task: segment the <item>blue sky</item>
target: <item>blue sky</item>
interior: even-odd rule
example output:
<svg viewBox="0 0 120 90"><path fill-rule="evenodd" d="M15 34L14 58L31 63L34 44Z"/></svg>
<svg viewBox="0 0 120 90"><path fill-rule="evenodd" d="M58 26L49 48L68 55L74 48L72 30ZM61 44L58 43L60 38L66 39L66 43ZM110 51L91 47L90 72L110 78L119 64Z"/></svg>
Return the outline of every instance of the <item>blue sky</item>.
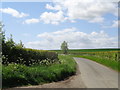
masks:
<svg viewBox="0 0 120 90"><path fill-rule="evenodd" d="M60 49L60 45L64 40L68 42L69 48L104 48L117 47L117 40L118 28L117 24L118 20L117 11L117 4L111 2L107 3L96 2L88 3L82 4L84 3L78 2L74 2L71 0L70 1L66 0L65 2L57 2L59 3L53 2L3 2L2 4L2 8L0 9L0 13L2 13L2 18L0 18L1 20L5 25L4 29L5 29L6 33L6 37L9 37L11 33L12 34L14 39L17 44L21 39L25 46L29 48L44 49Z"/></svg>

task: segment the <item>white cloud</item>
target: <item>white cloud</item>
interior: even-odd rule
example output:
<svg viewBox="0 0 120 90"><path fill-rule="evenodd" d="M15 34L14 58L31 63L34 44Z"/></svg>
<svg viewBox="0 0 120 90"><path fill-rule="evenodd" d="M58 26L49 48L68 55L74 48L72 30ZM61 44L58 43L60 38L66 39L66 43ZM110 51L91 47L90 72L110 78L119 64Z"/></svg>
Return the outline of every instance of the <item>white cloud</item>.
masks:
<svg viewBox="0 0 120 90"><path fill-rule="evenodd" d="M53 24L58 25L58 24L67 20L71 22L71 23L75 23L78 20L86 20L91 23L102 23L104 20L104 15L108 13L113 15L118 16L117 13L118 15L118 8L117 10L118 6L117 3L111 2L107 2L109 1L105 2L104 0L98 1L100 0L95 1L97 0L83 0L85 1L81 0L53 0L53 3L51 4L46 4L46 6L45 7L50 10L57 10L57 12L43 12L40 16L40 18L36 19L29 19L23 22L28 24L33 23L37 23L41 21L42 21L46 24Z"/></svg>
<svg viewBox="0 0 120 90"><path fill-rule="evenodd" d="M22 12L18 12L17 10L10 8L0 8L0 12L12 15L13 17L20 18L24 17L29 16L29 15Z"/></svg>
<svg viewBox="0 0 120 90"><path fill-rule="evenodd" d="M24 25L25 23L28 24L35 23L39 23L41 21L39 19L31 18L33 19L28 19L23 22Z"/></svg>
<svg viewBox="0 0 120 90"><path fill-rule="evenodd" d="M41 14L40 19L42 21L46 24L56 24L56 25L60 23L61 22L63 22L66 18L65 19L62 11L60 11L55 13L51 12L45 12Z"/></svg>
<svg viewBox="0 0 120 90"><path fill-rule="evenodd" d="M111 2L106 2L103 0L98 1L100 0L95 1L97 0L83 0L85 1L81 0L53 0L53 6L52 6L48 4L46 6L47 9L56 10L62 10L62 12L64 12L66 18L67 16L67 21L68 19L72 21L71 22L77 19L87 20L88 21L94 23L100 23L104 21L104 17L103 16L108 13L110 13L116 16L117 16L118 11L117 7L117 3ZM46 13L48 13L47 11Z"/></svg>
<svg viewBox="0 0 120 90"><path fill-rule="evenodd" d="M93 1L99 2L97 1L102 2L114 2L118 3L120 1L118 0L83 0L85 1L81 0L75 0L73 1L85 2L85 3L88 2L95 2ZM67 1L65 0L51 0L55 2L61 2L59 1L63 2L61 1Z"/></svg>
<svg viewBox="0 0 120 90"><path fill-rule="evenodd" d="M78 31L76 28L70 28L62 30L49 33L48 32L42 33L37 35L37 37L38 37L42 40L38 41L28 42L26 45L27 47L41 49L59 49L61 44L63 41L67 41L69 46L69 48L96 48L111 47L117 47L117 37L111 37L106 33L104 31L96 32L86 33Z"/></svg>
<svg viewBox="0 0 120 90"><path fill-rule="evenodd" d="M54 7L49 4L46 4L46 8L52 10L61 10L61 6L59 5L55 5Z"/></svg>
<svg viewBox="0 0 120 90"><path fill-rule="evenodd" d="M66 3L63 3L65 7L69 8L68 9L68 12L67 13L70 19L81 19L90 21L94 20L94 22L99 22L100 20L100 23L103 19L102 20L103 17L102 16L107 13L111 13L116 14L113 12L117 11L114 4L112 3L108 3L94 2L84 3L77 1L79 2L73 1L72 0L70 4L69 0L67 0Z"/></svg>
<svg viewBox="0 0 120 90"><path fill-rule="evenodd" d="M102 17L97 17L93 19L88 22L95 23L99 23L104 21L104 18Z"/></svg>
<svg viewBox="0 0 120 90"><path fill-rule="evenodd" d="M120 20L114 20L112 26L113 27L120 27Z"/></svg>
<svg viewBox="0 0 120 90"><path fill-rule="evenodd" d="M102 25L102 28L116 28L120 27L120 20L115 20L111 21L111 24L109 25Z"/></svg>

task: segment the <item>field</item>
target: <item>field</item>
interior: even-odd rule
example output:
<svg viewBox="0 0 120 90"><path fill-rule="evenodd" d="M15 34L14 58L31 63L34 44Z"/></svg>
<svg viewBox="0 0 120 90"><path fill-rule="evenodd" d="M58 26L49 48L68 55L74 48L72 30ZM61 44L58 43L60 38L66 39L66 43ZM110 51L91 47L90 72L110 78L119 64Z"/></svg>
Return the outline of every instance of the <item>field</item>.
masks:
<svg viewBox="0 0 120 90"><path fill-rule="evenodd" d="M117 71L120 71L119 60L120 62L120 54L119 56L120 52L119 49L79 49L77 50L70 50L69 49L68 54L70 54L74 57L81 57L86 58L92 60L96 62L104 65ZM62 52L59 50L54 50L61 54Z"/></svg>
<svg viewBox="0 0 120 90"><path fill-rule="evenodd" d="M114 48L109 49L105 48L107 49L70 49L68 52L68 54L78 54L82 52L98 52L111 51L118 51L118 49ZM62 54L62 51L60 50L53 50L51 51L55 51L59 53L60 54ZM120 49L119 48L119 50L120 50Z"/></svg>

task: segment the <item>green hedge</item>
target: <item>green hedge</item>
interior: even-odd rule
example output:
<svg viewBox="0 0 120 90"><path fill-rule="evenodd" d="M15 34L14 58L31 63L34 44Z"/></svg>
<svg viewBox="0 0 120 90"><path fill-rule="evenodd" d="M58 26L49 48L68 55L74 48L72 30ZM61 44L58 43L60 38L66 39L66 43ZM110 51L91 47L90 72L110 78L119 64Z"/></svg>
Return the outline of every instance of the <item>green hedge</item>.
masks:
<svg viewBox="0 0 120 90"><path fill-rule="evenodd" d="M24 48L16 46L10 47L6 45L5 47L4 45L3 52L3 56L2 61L3 59L2 63L5 64L11 63L24 64L28 66L34 63L39 63L41 61L47 59L45 60L49 60L53 61L58 60L58 54L55 52L44 50L38 50L34 49Z"/></svg>

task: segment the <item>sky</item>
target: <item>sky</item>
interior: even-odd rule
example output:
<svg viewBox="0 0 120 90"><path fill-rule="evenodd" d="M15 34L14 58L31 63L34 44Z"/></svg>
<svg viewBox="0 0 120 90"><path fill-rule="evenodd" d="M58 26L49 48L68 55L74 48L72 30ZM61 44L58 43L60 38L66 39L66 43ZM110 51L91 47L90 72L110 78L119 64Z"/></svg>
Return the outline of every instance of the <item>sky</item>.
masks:
<svg viewBox="0 0 120 90"><path fill-rule="evenodd" d="M2 17L0 17L0 21L4 22L5 27L4 28L6 34L6 38L10 37L10 34L12 34L13 38L16 43L19 43L20 40L24 43L25 47L30 48L46 50L56 49L60 49L61 43L65 40L68 44L68 48L71 49L75 49L96 48L114 48L118 47L118 21L119 23L118 16L119 18L118 11L118 4L115 2L104 2L91 0L88 2L85 0L87 2L82 2L82 0L57 0L57 2L54 0L50 1L52 2L2 2L2 7L0 7L0 12L2 15Z"/></svg>

